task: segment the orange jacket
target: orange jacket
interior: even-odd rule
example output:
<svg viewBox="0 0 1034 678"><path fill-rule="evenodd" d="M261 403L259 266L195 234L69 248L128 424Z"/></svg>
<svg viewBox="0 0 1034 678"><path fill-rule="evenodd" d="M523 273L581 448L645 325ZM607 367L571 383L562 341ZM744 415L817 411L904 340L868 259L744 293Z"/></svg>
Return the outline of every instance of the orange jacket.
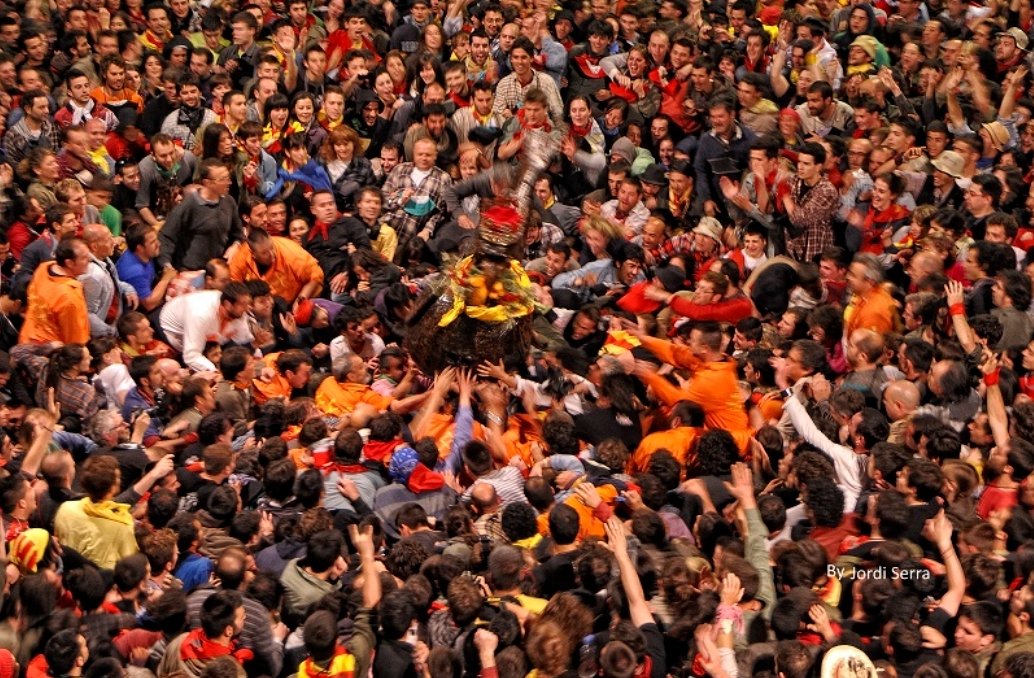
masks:
<svg viewBox="0 0 1034 678"><path fill-rule="evenodd" d="M381 411L387 410L391 404L391 399L372 390L368 385L353 383L340 383L334 377L323 380L316 392L315 399L317 407L327 415L337 417L352 413L359 403L367 403Z"/></svg>
<svg viewBox="0 0 1034 678"><path fill-rule="evenodd" d="M894 299L880 286L865 295L854 295L844 314L844 337L848 338L855 329L868 329L883 335L893 332L897 324L898 307Z"/></svg>
<svg viewBox="0 0 1034 678"><path fill-rule="evenodd" d="M292 303L301 291L309 282L316 281L321 287L324 280L324 274L317 260L294 241L280 237L272 237L273 249L273 263L265 273L260 273L250 248L246 245L240 246L229 263L231 280L242 281L257 279L265 280L270 286L272 294Z"/></svg>
<svg viewBox="0 0 1034 678"><path fill-rule="evenodd" d="M682 400L687 400L697 403L705 411L705 426L709 429L723 429L730 432L743 452L749 451L749 441L752 434L747 414L739 393L736 362L730 361L716 361L704 363L693 355L689 348L666 341L650 337L642 337L642 344L664 362L689 370L693 373L692 379L683 388L679 388L655 373L645 374L644 379L665 405L673 405Z"/></svg>
<svg viewBox="0 0 1034 678"><path fill-rule="evenodd" d="M429 417L417 435L418 438L429 437L434 439L439 450L441 460L445 460L449 456L455 434L455 420L453 416L441 413L435 413ZM472 427L472 440L485 440L484 428L479 422L474 421Z"/></svg>
<svg viewBox="0 0 1034 678"><path fill-rule="evenodd" d="M74 343L85 344L90 338L90 332L87 307L82 286L78 280L66 275L55 275L51 271L54 262L42 262L35 271L28 288L28 307L19 339L20 343L43 344L55 341L65 344Z"/></svg>
<svg viewBox="0 0 1034 678"><path fill-rule="evenodd" d="M275 352L262 357L263 366L271 369L275 375L267 381L260 378L252 379L252 397L255 404L261 405L272 399L281 398L286 402L290 400L293 389L290 384L279 372L276 365L280 352Z"/></svg>
<svg viewBox="0 0 1034 678"><path fill-rule="evenodd" d="M642 439L639 446L629 460L627 466L627 473L632 474L646 472L652 455L660 449L666 449L678 460L681 466L686 467L688 462L694 462L696 454L693 445L699 433L698 429L694 427L683 426L670 430L657 432L649 435Z"/></svg>
<svg viewBox="0 0 1034 678"><path fill-rule="evenodd" d="M575 510L579 518L579 526L578 539L583 540L591 538L601 539L605 537L604 523L613 513L612 507L618 497L618 491L612 484L603 484L596 487L598 493L603 501L595 511L586 506L578 496L570 495L563 503ZM537 519L539 533L546 537L549 533L548 522L549 513L540 513Z"/></svg>

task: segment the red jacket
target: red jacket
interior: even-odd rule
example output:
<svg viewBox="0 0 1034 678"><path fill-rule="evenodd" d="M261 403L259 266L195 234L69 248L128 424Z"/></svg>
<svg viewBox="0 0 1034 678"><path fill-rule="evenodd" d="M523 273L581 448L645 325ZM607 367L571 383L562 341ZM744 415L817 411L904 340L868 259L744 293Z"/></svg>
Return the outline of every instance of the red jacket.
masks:
<svg viewBox="0 0 1034 678"><path fill-rule="evenodd" d="M744 318L752 316L753 310L753 304L746 295L740 293L732 297L726 298L712 304L698 304L689 299L677 297L672 298L669 305L674 312L679 315L695 321L713 321L735 323Z"/></svg>

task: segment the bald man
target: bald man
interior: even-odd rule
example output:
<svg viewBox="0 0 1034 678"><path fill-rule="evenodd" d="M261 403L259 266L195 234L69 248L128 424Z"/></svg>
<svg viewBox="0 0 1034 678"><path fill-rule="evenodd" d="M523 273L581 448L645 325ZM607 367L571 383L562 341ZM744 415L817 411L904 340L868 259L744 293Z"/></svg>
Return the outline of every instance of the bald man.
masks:
<svg viewBox="0 0 1034 678"><path fill-rule="evenodd" d="M882 335L870 329L855 329L848 337L845 355L851 369L843 383L844 387L870 393L877 402L888 380L886 372L879 363L885 350L885 345Z"/></svg>
<svg viewBox="0 0 1034 678"><path fill-rule="evenodd" d="M184 381L188 375L188 371L176 360L169 358L162 358L157 361L157 365L162 374L163 378L164 390L171 395L178 396L182 393Z"/></svg>
<svg viewBox="0 0 1034 678"><path fill-rule="evenodd" d="M915 285L920 286L925 279L932 275L943 273L944 263L942 259L932 252L924 250L916 253L910 260L906 271Z"/></svg>
<svg viewBox="0 0 1034 678"><path fill-rule="evenodd" d="M116 249L114 239L106 226L99 224L87 224L83 231L83 239L91 253L91 260L86 271L77 278L82 285L87 306L91 338L106 337L117 337L116 321L126 309L136 309L139 300L134 288L129 284L120 280L116 267L110 258Z"/></svg>
<svg viewBox="0 0 1034 678"><path fill-rule="evenodd" d="M478 516L474 525L476 534L497 541L501 536L505 536L501 527L501 511L502 505L494 486L489 483L482 482L475 484L471 491L471 507Z"/></svg>
<svg viewBox="0 0 1034 678"><path fill-rule="evenodd" d="M887 442L898 444L903 444L908 423L912 415L920 404L921 396L919 388L912 382L905 380L897 380L889 383L886 387L883 394L884 409L891 421L890 434Z"/></svg>

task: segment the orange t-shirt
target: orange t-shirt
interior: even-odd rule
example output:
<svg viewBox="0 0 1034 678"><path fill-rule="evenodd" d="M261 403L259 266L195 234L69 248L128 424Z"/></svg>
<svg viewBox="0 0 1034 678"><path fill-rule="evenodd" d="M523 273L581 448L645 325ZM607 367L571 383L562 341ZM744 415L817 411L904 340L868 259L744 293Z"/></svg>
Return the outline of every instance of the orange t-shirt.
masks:
<svg viewBox="0 0 1034 678"><path fill-rule="evenodd" d="M388 410L393 400L374 391L368 385L352 383L342 383L333 378L328 378L323 381L316 392L315 399L317 407L327 415L338 417L352 413L361 402L371 405L380 411Z"/></svg>
<svg viewBox="0 0 1034 678"><path fill-rule="evenodd" d="M291 303L311 280L323 285L324 273L316 259L295 242L286 238L273 236L271 239L273 243L273 263L264 273L260 273L250 248L246 245L240 246L229 263L230 276L232 280L241 281L260 279L268 283L274 296L278 296Z"/></svg>
<svg viewBox="0 0 1034 678"><path fill-rule="evenodd" d="M570 495L563 503L575 510L579 518L579 526L578 539L583 540L591 538L600 539L605 537L604 523L597 518L592 510L576 495ZM613 485L604 484L596 487L598 493L603 502L613 506L618 496L618 491ZM548 522L549 512L540 514L537 518L537 524L539 533L547 537L549 533Z"/></svg>
<svg viewBox="0 0 1034 678"><path fill-rule="evenodd" d="M268 381L260 378L252 379L252 394L255 404L261 405L272 399L281 398L286 402L290 399L293 390L290 384L279 372L276 365L280 352L276 352L264 356L262 360L264 368L270 368L274 374Z"/></svg>
<svg viewBox="0 0 1034 678"><path fill-rule="evenodd" d="M696 461L691 458L691 450L700 430L693 427L684 426L672 430L656 432L645 437L628 461L627 470L628 474L634 474L647 471L650 459L655 452L661 449L666 449L678 460L681 466L685 467L688 461Z"/></svg>

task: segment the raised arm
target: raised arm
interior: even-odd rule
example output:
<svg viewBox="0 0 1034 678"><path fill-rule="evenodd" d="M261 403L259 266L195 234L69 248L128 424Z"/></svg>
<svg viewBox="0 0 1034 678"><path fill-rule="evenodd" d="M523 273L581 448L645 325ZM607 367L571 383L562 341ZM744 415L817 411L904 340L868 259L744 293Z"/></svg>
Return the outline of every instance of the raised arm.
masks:
<svg viewBox="0 0 1034 678"><path fill-rule="evenodd" d="M627 541L621 520L613 516L605 524L605 529L608 541L608 548L613 552L619 568L621 581L628 603L631 621L636 628L655 622L647 604L641 583L635 566L628 552Z"/></svg>
<svg viewBox="0 0 1034 678"><path fill-rule="evenodd" d="M948 108L948 115L949 121L953 127L960 128L966 125L965 118L957 96L957 89L962 79L962 71L956 68L951 71L944 79L944 85Z"/></svg>
<svg viewBox="0 0 1034 678"><path fill-rule="evenodd" d="M922 533L936 545L945 564L948 590L941 599L939 606L951 617L955 617L961 605L966 588L966 582L965 575L958 556L953 546L951 538L953 526L942 509L934 518L927 520Z"/></svg>
<svg viewBox="0 0 1034 678"><path fill-rule="evenodd" d="M973 351L977 346L976 338L966 316L964 291L961 282L950 280L945 286L949 311L957 337L967 355Z"/></svg>
<svg viewBox="0 0 1034 678"><path fill-rule="evenodd" d="M1004 119L1010 119L1014 112L1016 100L1020 93L1028 70L1023 66L1018 66L1006 76L1001 106L998 111L998 117Z"/></svg>
<svg viewBox="0 0 1034 678"><path fill-rule="evenodd" d="M998 360L994 353L986 351L981 367L986 388L986 408L990 426L995 444L1002 449L1008 449L1010 438L1008 430L1008 418L1003 395L998 382L999 372L999 365Z"/></svg>

